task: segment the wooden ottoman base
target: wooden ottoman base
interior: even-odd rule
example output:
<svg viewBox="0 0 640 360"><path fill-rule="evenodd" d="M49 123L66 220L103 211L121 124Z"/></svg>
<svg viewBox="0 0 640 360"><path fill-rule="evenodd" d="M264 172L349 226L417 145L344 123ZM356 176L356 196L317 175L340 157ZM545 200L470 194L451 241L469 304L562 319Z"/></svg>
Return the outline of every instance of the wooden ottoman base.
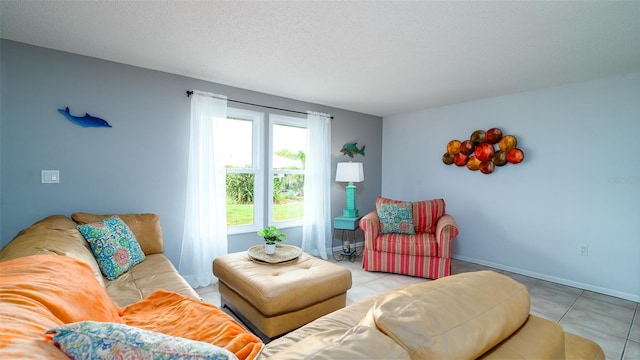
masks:
<svg viewBox="0 0 640 360"><path fill-rule="evenodd" d="M222 305L228 308L265 342L269 341L329 313L344 307L346 303L346 292L351 286L351 272L343 267L316 258L303 253L297 260L281 264L260 264L252 261L245 252L215 258L213 265L213 273L219 280L219 290L222 300Z"/></svg>

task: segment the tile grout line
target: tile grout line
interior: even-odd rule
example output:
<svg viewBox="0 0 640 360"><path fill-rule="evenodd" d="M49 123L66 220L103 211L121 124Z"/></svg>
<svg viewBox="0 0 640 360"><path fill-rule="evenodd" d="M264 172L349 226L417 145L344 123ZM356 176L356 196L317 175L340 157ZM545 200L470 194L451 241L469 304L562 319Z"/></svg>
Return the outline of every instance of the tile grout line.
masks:
<svg viewBox="0 0 640 360"><path fill-rule="evenodd" d="M626 339L629 340L630 340L631 332L633 328L634 322L638 316L638 311L640 311L640 304L636 304L636 308L632 317L631 321L631 325L628 330Z"/></svg>
<svg viewBox="0 0 640 360"><path fill-rule="evenodd" d="M573 302L569 307L566 312L564 312L560 319L556 322L559 324L564 318L568 313L570 311L571 311L580 297L582 297L585 291L586 290L581 290L580 294L577 296Z"/></svg>
<svg viewBox="0 0 640 360"><path fill-rule="evenodd" d="M629 341L631 341L630 337L636 317L638 317L638 311L640 311L640 303L637 303L636 306L633 317L632 318L631 325L627 334L627 336L622 352L620 359L621 360L623 360L626 352L627 350L627 346L629 345Z"/></svg>

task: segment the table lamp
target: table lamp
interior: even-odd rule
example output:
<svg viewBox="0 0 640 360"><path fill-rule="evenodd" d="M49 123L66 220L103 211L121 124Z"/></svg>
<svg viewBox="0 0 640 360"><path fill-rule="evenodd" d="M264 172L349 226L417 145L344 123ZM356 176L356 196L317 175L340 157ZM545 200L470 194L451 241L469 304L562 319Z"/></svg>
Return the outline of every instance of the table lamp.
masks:
<svg viewBox="0 0 640 360"><path fill-rule="evenodd" d="M337 163L336 182L348 182L346 189L346 207L343 211L343 217L348 218L358 218L358 209L356 209L355 194L356 186L352 183L357 182L361 182L364 180L363 169L363 164L360 162L341 162Z"/></svg>

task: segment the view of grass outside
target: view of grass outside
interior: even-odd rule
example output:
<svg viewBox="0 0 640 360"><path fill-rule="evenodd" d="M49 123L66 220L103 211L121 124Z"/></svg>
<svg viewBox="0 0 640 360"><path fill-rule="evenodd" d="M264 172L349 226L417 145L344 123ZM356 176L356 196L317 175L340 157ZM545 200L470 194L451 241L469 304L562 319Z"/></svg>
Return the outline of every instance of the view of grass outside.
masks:
<svg viewBox="0 0 640 360"><path fill-rule="evenodd" d="M227 200L227 226L236 226L260 223L262 219L254 219L255 206L271 206L273 211L273 218L269 222L280 222L302 220L304 216L304 168L305 170L307 129L303 127L286 124L273 124L272 129L272 151L270 158L271 172L273 177L269 182L272 187L272 195L271 204L262 204L266 199L254 199L255 186L265 186L256 183L257 179L263 179L264 175L256 177L255 171L259 163L253 160L253 138L260 134L253 134L253 124L252 120L239 117L228 118L228 125L229 133L234 135L228 138L228 152L226 162L227 171L226 178Z"/></svg>
<svg viewBox="0 0 640 360"><path fill-rule="evenodd" d="M227 173L226 177L227 195L227 226L245 225L254 223L254 183L255 177L253 174L241 173ZM275 222L284 221L299 220L303 218L304 208L303 185L304 187L304 175L292 174L287 174L274 177L273 188L274 199L273 208Z"/></svg>
<svg viewBox="0 0 640 360"><path fill-rule="evenodd" d="M227 225L230 226L244 225L253 223L253 204L243 204L231 203L227 202ZM286 203L274 205L274 213L275 221L282 221L300 218L302 218L303 210L304 205L302 201L294 201ZM299 215L301 216L292 217L292 215Z"/></svg>
<svg viewBox="0 0 640 360"><path fill-rule="evenodd" d="M280 221L299 220L303 219L304 203L303 201L291 201L281 204L274 204L274 218L275 222Z"/></svg>
<svg viewBox="0 0 640 360"><path fill-rule="evenodd" d="M253 218L254 204L240 204L232 202L227 201L226 208L227 206L227 226L233 226L251 224L253 223Z"/></svg>

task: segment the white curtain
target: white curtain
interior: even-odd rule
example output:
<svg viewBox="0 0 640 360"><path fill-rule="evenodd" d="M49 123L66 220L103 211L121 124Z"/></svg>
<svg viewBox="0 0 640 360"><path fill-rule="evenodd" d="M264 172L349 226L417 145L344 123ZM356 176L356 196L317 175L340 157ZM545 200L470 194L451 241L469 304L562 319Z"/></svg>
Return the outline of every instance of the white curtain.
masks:
<svg viewBox="0 0 640 360"><path fill-rule="evenodd" d="M307 120L308 132L308 152L305 165L304 200L304 216L302 246L302 250L327 260L327 243L331 236L331 216L330 199L331 177L331 123L330 115L312 112L308 112Z"/></svg>
<svg viewBox="0 0 640 360"><path fill-rule="evenodd" d="M217 281L212 272L212 259L227 253L226 196L224 148L225 140L225 126L227 115L227 97L203 92L195 91L191 96L191 114L186 203L182 249L178 270L193 288L206 286Z"/></svg>

